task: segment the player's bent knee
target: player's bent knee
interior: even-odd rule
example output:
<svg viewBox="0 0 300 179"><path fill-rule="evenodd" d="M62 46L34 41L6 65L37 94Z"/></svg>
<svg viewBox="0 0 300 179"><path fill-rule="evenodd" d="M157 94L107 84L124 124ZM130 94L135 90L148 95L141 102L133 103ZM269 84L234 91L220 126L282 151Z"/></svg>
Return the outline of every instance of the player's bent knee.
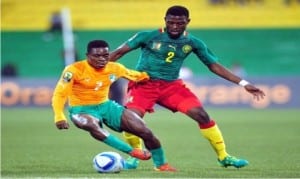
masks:
<svg viewBox="0 0 300 179"><path fill-rule="evenodd" d="M205 124L210 122L210 118L206 111L201 107L197 107L197 108L190 109L186 114L200 124Z"/></svg>
<svg viewBox="0 0 300 179"><path fill-rule="evenodd" d="M151 130L147 128L146 128L142 131L144 132L140 132L139 135L140 138L145 139L153 138L154 135L153 134Z"/></svg>
<svg viewBox="0 0 300 179"><path fill-rule="evenodd" d="M72 115L72 120L75 125L79 128L84 129L89 131L93 129L94 128L98 128L97 125L98 121L93 118L92 116L85 114L74 114L76 115Z"/></svg>
<svg viewBox="0 0 300 179"><path fill-rule="evenodd" d="M103 130L104 131L100 130L92 130L91 132L90 130L90 135L93 137L98 140L103 141L106 139L109 134L108 132Z"/></svg>

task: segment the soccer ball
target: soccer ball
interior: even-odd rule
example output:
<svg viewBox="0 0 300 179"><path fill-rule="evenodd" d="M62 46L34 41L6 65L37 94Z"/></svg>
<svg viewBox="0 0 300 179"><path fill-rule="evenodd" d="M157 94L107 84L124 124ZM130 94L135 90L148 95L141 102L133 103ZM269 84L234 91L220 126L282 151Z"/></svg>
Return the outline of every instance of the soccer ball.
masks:
<svg viewBox="0 0 300 179"><path fill-rule="evenodd" d="M117 152L107 151L108 152L103 152L96 155L93 159L93 166L96 171L102 173L117 173L121 171L124 167L125 163L125 161L122 156L118 153Z"/></svg>

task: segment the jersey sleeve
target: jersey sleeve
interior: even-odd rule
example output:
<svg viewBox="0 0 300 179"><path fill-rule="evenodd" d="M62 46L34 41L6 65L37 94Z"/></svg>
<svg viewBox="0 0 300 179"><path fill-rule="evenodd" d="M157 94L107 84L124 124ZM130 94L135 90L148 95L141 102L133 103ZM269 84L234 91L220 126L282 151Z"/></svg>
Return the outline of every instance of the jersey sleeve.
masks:
<svg viewBox="0 0 300 179"><path fill-rule="evenodd" d="M136 49L142 46L143 46L143 45L147 39L148 37L149 32L146 31L142 31L137 33L129 39L127 40L126 44L132 49Z"/></svg>
<svg viewBox="0 0 300 179"><path fill-rule="evenodd" d="M193 51L202 62L206 65L213 64L211 63L216 63L218 61L218 57L214 55L212 51L208 48L206 44L202 41L201 40L194 37L192 38L193 44Z"/></svg>
<svg viewBox="0 0 300 179"><path fill-rule="evenodd" d="M66 118L64 114L64 107L68 97L71 92L73 84L75 71L70 68L71 67L66 67L63 72L54 90L53 96L52 99L52 106L54 113L54 121L56 122L64 120L66 120Z"/></svg>
<svg viewBox="0 0 300 179"><path fill-rule="evenodd" d="M140 81L149 80L149 78L150 78L146 72L141 72L134 70L129 69L124 66L124 65L117 63L119 70L118 69L119 75L119 76L127 79L131 81L136 81L136 82Z"/></svg>

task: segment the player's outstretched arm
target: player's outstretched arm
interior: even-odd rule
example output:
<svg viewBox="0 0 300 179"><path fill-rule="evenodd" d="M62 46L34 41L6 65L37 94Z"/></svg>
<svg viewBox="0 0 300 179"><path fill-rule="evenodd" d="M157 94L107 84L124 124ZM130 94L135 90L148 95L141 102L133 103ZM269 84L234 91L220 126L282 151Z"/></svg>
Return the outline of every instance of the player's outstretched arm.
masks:
<svg viewBox="0 0 300 179"><path fill-rule="evenodd" d="M145 81L149 80L150 79L149 75L145 72L142 72L134 70L127 68L123 65L119 63L115 63L119 66L118 73L119 71L119 76L129 80L132 81L138 82Z"/></svg>
<svg viewBox="0 0 300 179"><path fill-rule="evenodd" d="M124 44L122 44L122 45L118 47L118 48L111 52L110 51L109 60L112 61L116 61L128 52L132 50L128 45Z"/></svg>
<svg viewBox="0 0 300 179"><path fill-rule="evenodd" d="M259 100L264 98L265 94L263 91L256 87L250 84L245 85L244 87L248 92L252 94L255 100Z"/></svg>
<svg viewBox="0 0 300 179"><path fill-rule="evenodd" d="M263 91L246 81L235 75L221 65L217 63L213 63L213 64L208 65L209 70L221 77L227 80L244 87L246 91L252 94L254 98L254 99L259 100L264 98L265 94Z"/></svg>

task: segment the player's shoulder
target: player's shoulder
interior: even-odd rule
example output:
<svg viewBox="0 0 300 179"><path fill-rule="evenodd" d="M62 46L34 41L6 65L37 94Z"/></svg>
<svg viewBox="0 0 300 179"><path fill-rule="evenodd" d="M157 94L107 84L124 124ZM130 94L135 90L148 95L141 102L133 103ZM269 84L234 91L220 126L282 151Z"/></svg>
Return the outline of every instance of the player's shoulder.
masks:
<svg viewBox="0 0 300 179"><path fill-rule="evenodd" d="M77 73L81 71L84 71L84 68L86 68L87 61L85 60L80 60L82 61L78 61L65 67L65 71L68 71L72 73Z"/></svg>
<svg viewBox="0 0 300 179"><path fill-rule="evenodd" d="M192 40L200 40L200 38L194 35L190 32L188 31L184 31L183 36Z"/></svg>
<svg viewBox="0 0 300 179"><path fill-rule="evenodd" d="M192 33L186 32L186 38L190 39L191 42L196 45L201 45L201 46L205 45L205 42L199 37L193 35Z"/></svg>
<svg viewBox="0 0 300 179"><path fill-rule="evenodd" d="M112 70L117 70L123 68L124 68L126 67L122 64L118 62L111 62L111 61L107 63L106 68Z"/></svg>
<svg viewBox="0 0 300 179"><path fill-rule="evenodd" d="M137 34L141 36L152 36L164 33L164 32L160 27L159 29L145 30L139 31Z"/></svg>
<svg viewBox="0 0 300 179"><path fill-rule="evenodd" d="M82 61L78 61L74 63L69 66L70 68L81 69L85 68L87 61L85 60L80 60Z"/></svg>
<svg viewBox="0 0 300 179"><path fill-rule="evenodd" d="M128 70L124 65L118 62L109 62L106 64L105 71L108 73L120 74L124 73L124 71Z"/></svg>

